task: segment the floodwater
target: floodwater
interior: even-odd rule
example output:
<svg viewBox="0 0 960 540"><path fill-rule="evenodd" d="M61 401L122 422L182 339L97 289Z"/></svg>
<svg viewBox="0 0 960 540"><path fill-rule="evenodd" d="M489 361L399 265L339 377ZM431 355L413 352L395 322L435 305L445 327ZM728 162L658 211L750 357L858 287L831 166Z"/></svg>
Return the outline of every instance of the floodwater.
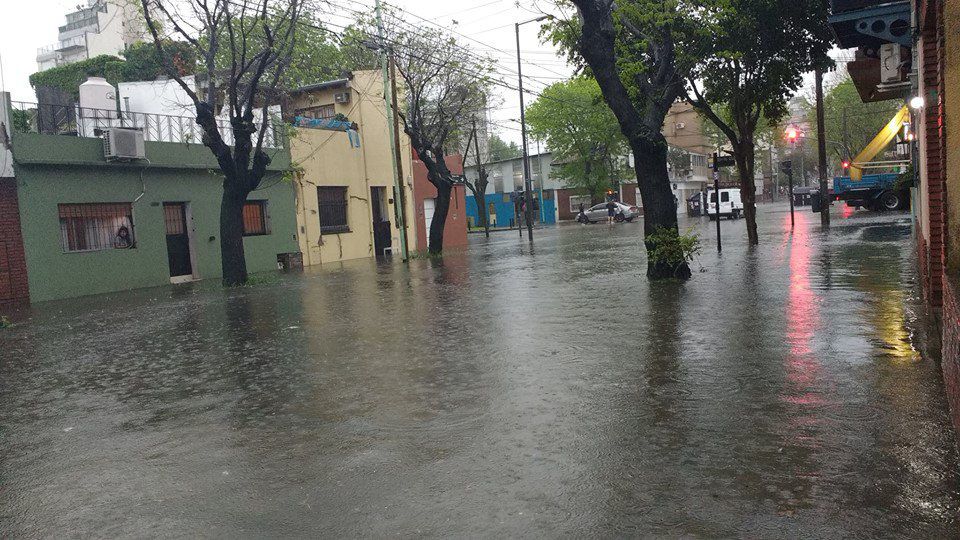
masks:
<svg viewBox="0 0 960 540"><path fill-rule="evenodd" d="M13 315L14 327L0 331L0 537L107 537L660 536L783 538L953 537L958 535L958 461L938 365L917 353L921 321L909 216L836 210L834 228L825 235L808 209L800 209L792 235L785 206L760 206L761 247L747 250L743 221L723 221L724 253L718 258L710 222L684 220L703 235L704 246L689 283L647 283L638 224L566 226L538 231L534 249L511 233L472 237L469 252L402 265L360 261L263 279L255 286L230 291L205 283L42 304Z"/></svg>

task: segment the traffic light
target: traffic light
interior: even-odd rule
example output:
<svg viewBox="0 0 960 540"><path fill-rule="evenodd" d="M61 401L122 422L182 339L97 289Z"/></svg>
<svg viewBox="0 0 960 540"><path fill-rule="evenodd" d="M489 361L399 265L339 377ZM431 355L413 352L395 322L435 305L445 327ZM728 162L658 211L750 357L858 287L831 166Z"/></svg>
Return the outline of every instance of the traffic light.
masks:
<svg viewBox="0 0 960 540"><path fill-rule="evenodd" d="M792 161L788 160L780 163L780 169L783 173L788 174L792 173Z"/></svg>
<svg viewBox="0 0 960 540"><path fill-rule="evenodd" d="M849 170L850 166L850 161L848 160L843 160L841 164L842 168L845 172Z"/></svg>
<svg viewBox="0 0 960 540"><path fill-rule="evenodd" d="M788 126L785 132L785 137L787 142L794 143L797 141L800 136L800 133L797 127L792 125Z"/></svg>

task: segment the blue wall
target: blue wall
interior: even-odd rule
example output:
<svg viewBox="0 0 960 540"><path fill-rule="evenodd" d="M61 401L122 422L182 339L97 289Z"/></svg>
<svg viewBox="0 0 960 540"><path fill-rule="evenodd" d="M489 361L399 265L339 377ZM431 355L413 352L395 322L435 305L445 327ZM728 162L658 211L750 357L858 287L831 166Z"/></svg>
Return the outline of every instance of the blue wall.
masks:
<svg viewBox="0 0 960 540"><path fill-rule="evenodd" d="M514 219L514 204L510 200L510 194L494 193L496 194L486 194L485 198L488 208L490 203L494 204L495 212L496 216L491 216L491 226L502 227L510 227L510 219ZM556 222L555 215L555 199L540 200L540 204L542 205L544 218L542 222L546 224L552 224ZM475 197L472 195L467 195L466 200L466 208L468 220L471 220L475 227L479 224L479 217ZM540 194L536 193L539 200Z"/></svg>

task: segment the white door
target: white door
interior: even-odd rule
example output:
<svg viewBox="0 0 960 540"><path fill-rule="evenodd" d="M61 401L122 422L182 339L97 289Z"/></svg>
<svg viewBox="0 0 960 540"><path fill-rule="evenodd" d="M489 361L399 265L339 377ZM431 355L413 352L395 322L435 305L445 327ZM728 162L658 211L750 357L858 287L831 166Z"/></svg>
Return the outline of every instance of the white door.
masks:
<svg viewBox="0 0 960 540"><path fill-rule="evenodd" d="M435 210L435 199L431 198L425 198L424 201L424 213L425 229L428 240L429 238L431 225Z"/></svg>

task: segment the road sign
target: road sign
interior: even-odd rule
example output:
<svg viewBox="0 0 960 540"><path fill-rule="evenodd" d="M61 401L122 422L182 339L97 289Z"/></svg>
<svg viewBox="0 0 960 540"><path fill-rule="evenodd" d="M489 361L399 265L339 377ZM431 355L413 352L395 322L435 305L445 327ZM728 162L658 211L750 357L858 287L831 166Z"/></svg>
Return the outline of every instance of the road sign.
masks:
<svg viewBox="0 0 960 540"><path fill-rule="evenodd" d="M722 155L714 157L714 163L712 167L715 170L721 167L735 166L736 162L734 156L728 155Z"/></svg>
<svg viewBox="0 0 960 540"><path fill-rule="evenodd" d="M720 179L720 171L718 170L714 170L713 173L713 178L715 181Z"/></svg>

